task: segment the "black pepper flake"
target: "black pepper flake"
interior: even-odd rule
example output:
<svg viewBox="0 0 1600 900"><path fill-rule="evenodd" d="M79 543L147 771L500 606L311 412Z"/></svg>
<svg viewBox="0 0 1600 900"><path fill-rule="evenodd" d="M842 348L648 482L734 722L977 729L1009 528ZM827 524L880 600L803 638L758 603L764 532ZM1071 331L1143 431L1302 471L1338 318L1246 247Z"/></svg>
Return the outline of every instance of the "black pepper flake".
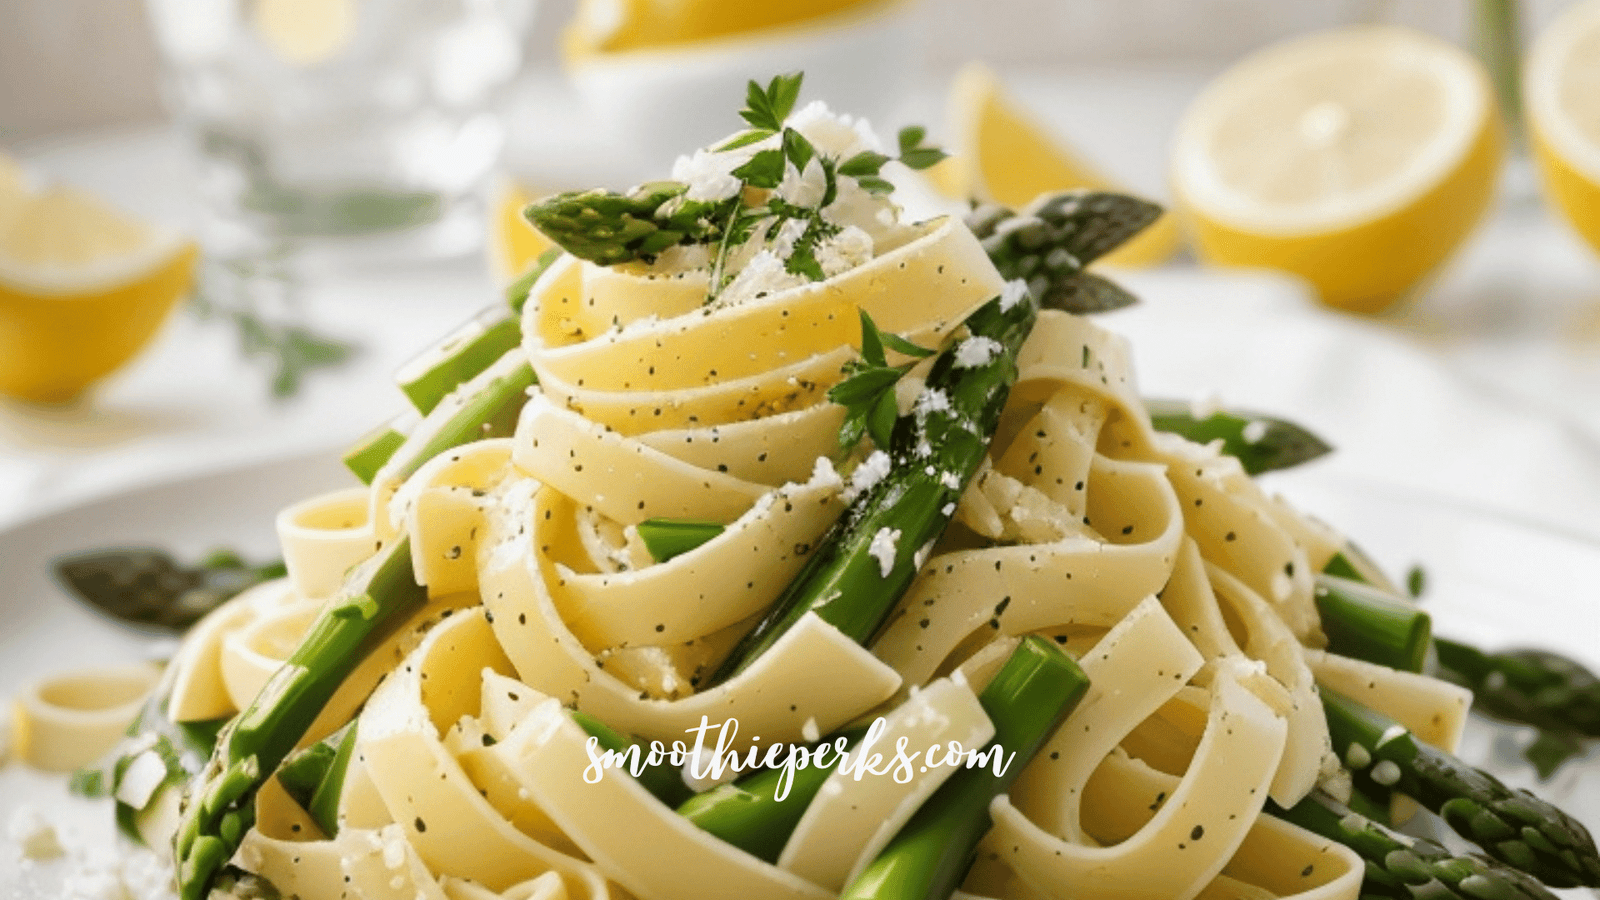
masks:
<svg viewBox="0 0 1600 900"><path fill-rule="evenodd" d="M414 822L414 827L417 832L421 833L426 831L426 823L421 817L417 817Z"/></svg>
<svg viewBox="0 0 1600 900"><path fill-rule="evenodd" d="M1203 838L1204 834L1204 827L1201 825L1195 825L1190 834L1190 840L1197 841Z"/></svg>
<svg viewBox="0 0 1600 900"><path fill-rule="evenodd" d="M656 632L659 633L664 632L665 628L664 624L658 623L655 627Z"/></svg>
<svg viewBox="0 0 1600 900"><path fill-rule="evenodd" d="M1301 877L1310 877L1314 870L1314 864L1307 864L1301 872Z"/></svg>

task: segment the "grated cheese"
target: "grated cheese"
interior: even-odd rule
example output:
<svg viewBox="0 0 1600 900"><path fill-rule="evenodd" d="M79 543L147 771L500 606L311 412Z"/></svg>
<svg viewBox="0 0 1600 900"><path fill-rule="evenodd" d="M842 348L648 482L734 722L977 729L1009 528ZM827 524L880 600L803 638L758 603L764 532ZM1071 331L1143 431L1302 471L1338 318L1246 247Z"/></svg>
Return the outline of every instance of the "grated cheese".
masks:
<svg viewBox="0 0 1600 900"><path fill-rule="evenodd" d="M892 571L895 563L898 549L898 542L902 534L901 530L884 527L877 531L869 545L868 553L879 562L880 576L887 578Z"/></svg>

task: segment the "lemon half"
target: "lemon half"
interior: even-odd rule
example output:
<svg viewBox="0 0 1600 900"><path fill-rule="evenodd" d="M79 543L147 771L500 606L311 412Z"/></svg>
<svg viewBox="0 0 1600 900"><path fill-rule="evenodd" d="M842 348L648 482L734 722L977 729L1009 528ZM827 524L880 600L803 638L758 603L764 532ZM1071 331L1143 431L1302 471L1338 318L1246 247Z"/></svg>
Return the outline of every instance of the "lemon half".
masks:
<svg viewBox="0 0 1600 900"><path fill-rule="evenodd" d="M27 191L18 180L13 190L0 189L0 394L37 402L66 402L132 357L150 338L191 283L197 250L192 242L128 218L87 193L68 187L52 187L36 192Z"/></svg>
<svg viewBox="0 0 1600 900"><path fill-rule="evenodd" d="M1600 0L1591 0L1568 8L1541 33L1531 49L1525 81L1526 107L1531 145L1544 181L1546 195L1590 245L1600 252Z"/></svg>
<svg viewBox="0 0 1600 900"><path fill-rule="evenodd" d="M1327 31L1275 45L1246 58L1209 84L1184 115L1174 144L1173 185L1201 257L1219 264L1277 268L1305 277L1329 305L1357 312L1380 312L1421 282L1461 243L1491 201L1503 154L1504 139L1490 84L1481 64L1461 49L1423 33L1394 26L1358 26Z"/></svg>
<svg viewBox="0 0 1600 900"><path fill-rule="evenodd" d="M997 75L982 63L969 63L958 72L949 91L947 116L952 154L928 172L937 190L954 199L992 201L1017 209L1047 191L1076 188L1124 190L1035 118L1007 92ZM1171 256L1178 244L1178 233L1171 216L1164 215L1130 242L1104 258L1111 264L1134 266L1158 263Z"/></svg>
<svg viewBox="0 0 1600 900"><path fill-rule="evenodd" d="M488 253L490 269L497 282L508 283L526 271L552 243L528 222L522 213L523 209L538 196L524 186L507 180L497 188L490 210Z"/></svg>
<svg viewBox="0 0 1600 900"><path fill-rule="evenodd" d="M596 54L687 45L699 42L785 28L826 19L860 9L891 6L899 0L797 0L781 3L740 0L580 0L576 13L563 35L563 49L570 60Z"/></svg>

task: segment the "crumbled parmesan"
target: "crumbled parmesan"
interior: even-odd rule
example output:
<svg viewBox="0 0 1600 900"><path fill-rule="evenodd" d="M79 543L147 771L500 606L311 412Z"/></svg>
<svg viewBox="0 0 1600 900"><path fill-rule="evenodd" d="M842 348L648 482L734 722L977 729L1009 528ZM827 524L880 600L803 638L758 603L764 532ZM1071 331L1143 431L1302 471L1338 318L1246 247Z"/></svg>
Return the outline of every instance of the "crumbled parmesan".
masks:
<svg viewBox="0 0 1600 900"><path fill-rule="evenodd" d="M900 529L893 529L883 526L873 537L868 548L868 553L879 562L880 576L887 578L892 571L897 557L898 543L902 533Z"/></svg>
<svg viewBox="0 0 1600 900"><path fill-rule="evenodd" d="M1000 299L1001 310L1009 310L1028 295L1027 283L1019 279L1014 279L1006 282L1002 288ZM1018 218L1006 221L1016 221L1022 217Z"/></svg>
<svg viewBox="0 0 1600 900"><path fill-rule="evenodd" d="M852 472L850 481L843 494L844 502L849 502L869 491L890 473L891 461L889 455L881 450L876 450Z"/></svg>
<svg viewBox="0 0 1600 900"><path fill-rule="evenodd" d="M957 368L971 368L989 364L1002 352L1003 346L997 341L986 336L977 335L967 338L956 347L953 365Z"/></svg>
<svg viewBox="0 0 1600 900"><path fill-rule="evenodd" d="M675 162L672 169L672 179L687 184L686 198L695 201L720 201L734 196L741 188L741 180L731 172L749 159L747 154L698 149L691 156L680 156Z"/></svg>
<svg viewBox="0 0 1600 900"><path fill-rule="evenodd" d="M1255 444L1261 441L1266 435L1268 431L1268 424L1261 420L1252 420L1245 425L1241 433L1243 440L1248 444Z"/></svg>
<svg viewBox="0 0 1600 900"><path fill-rule="evenodd" d="M821 735L819 726L814 716L811 716L806 719L801 728L801 735L804 740L809 743L814 743L818 741Z"/></svg>
<svg viewBox="0 0 1600 900"><path fill-rule="evenodd" d="M1376 747L1381 747L1392 741L1400 738L1408 734L1407 728L1397 723L1388 727L1381 735L1376 743Z"/></svg>
<svg viewBox="0 0 1600 900"><path fill-rule="evenodd" d="M796 206L811 208L817 207L824 198L827 188L827 176L818 159L813 157L801 171L791 166L787 167L783 178L774 191L775 195Z"/></svg>
<svg viewBox="0 0 1600 900"><path fill-rule="evenodd" d="M1380 785L1387 787L1395 785L1400 779L1401 771L1398 765L1391 760L1382 760L1373 766L1371 773L1372 780Z"/></svg>
<svg viewBox="0 0 1600 900"><path fill-rule="evenodd" d="M929 388L923 390L918 396L914 406L914 412L921 417L936 412L950 412L952 408L948 395L941 390L934 388Z"/></svg>

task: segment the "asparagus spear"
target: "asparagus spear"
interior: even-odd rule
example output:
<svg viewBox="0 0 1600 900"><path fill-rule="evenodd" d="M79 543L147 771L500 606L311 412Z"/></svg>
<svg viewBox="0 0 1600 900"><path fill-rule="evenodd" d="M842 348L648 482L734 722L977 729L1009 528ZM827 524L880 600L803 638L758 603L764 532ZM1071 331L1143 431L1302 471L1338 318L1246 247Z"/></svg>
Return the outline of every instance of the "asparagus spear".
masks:
<svg viewBox="0 0 1600 900"><path fill-rule="evenodd" d="M1367 863L1362 897L1377 896L1407 900L1423 896L1435 900L1554 900L1554 895L1535 879L1518 870L1477 854L1457 855L1430 840L1403 835L1357 813L1322 792L1315 792L1287 810L1268 802L1271 814L1352 849Z"/></svg>
<svg viewBox="0 0 1600 900"><path fill-rule="evenodd" d="M1033 634L1023 640L978 699L996 727L995 736L985 750L1014 755L1000 773L986 767L966 768L953 774L912 817L883 850L841 893L841 900L943 900L953 892L969 868L975 848L992 823L988 809L993 798L1008 790L1023 768L1085 694L1090 682L1081 669L1050 640Z"/></svg>
<svg viewBox="0 0 1600 900"><path fill-rule="evenodd" d="M717 203L689 201L684 197L688 186L680 182L661 181L644 183L624 195L598 189L562 193L529 205L523 212L529 222L567 252L604 266L650 258L680 243L705 243L715 241L722 231L717 223L726 220L738 198Z"/></svg>
<svg viewBox="0 0 1600 900"><path fill-rule="evenodd" d="M327 836L333 837L338 833L338 805L357 737L357 723L353 721L316 744L288 757L278 769L277 776L288 794L306 811Z"/></svg>
<svg viewBox="0 0 1600 900"><path fill-rule="evenodd" d="M1406 794L1437 814L1459 834L1479 845L1488 855L1556 887L1600 886L1600 853L1583 825L1556 807L1523 790L1509 788L1489 774L1415 738L1398 723L1335 692L1323 688L1321 695L1333 744L1337 748L1360 747L1371 763L1354 774Z"/></svg>
<svg viewBox="0 0 1600 900"><path fill-rule="evenodd" d="M983 224L985 248L1001 272L1032 272L1028 295L1009 304L998 297L976 310L966 321L967 340L985 339L1002 348L983 365L957 366L957 347L947 347L934 361L922 396L939 399L896 421L890 446L891 472L855 501L771 609L711 677L714 685L744 669L807 613L812 611L859 642L874 633L917 573L921 552L942 534L967 483L983 459L1016 373L1015 356L1037 320L1036 289L1050 295L1075 270L1121 243L1154 218L1157 208L1143 201L1112 194L1067 192L1043 196L1019 215L986 214L998 224Z"/></svg>
<svg viewBox="0 0 1600 900"><path fill-rule="evenodd" d="M1008 279L1023 279L1040 306L1079 314L1106 311L1132 304L1136 299L1113 284L1083 271L1089 263L1118 246L1162 214L1159 206L1136 198L1111 193L1074 190L1043 194L1018 213L994 204L979 205L966 218L966 224L980 240L1001 274Z"/></svg>
<svg viewBox="0 0 1600 900"><path fill-rule="evenodd" d="M827 534L799 573L755 627L739 643L711 680L714 685L742 671L810 611L855 640L866 642L913 580L925 549L945 530L966 483L981 462L1016 374L1016 354L1037 318L1037 306L1026 296L1008 304L997 298L980 307L965 322L972 339L989 339L1003 349L984 365L957 367L955 348L947 348L935 361L927 379L924 397L941 398L942 402L919 402L919 410L897 421L890 451L892 471L861 495Z"/></svg>
<svg viewBox="0 0 1600 900"><path fill-rule="evenodd" d="M1220 440L1222 452L1238 459L1246 472L1252 475L1289 468L1312 460L1331 452L1331 447L1317 436L1297 424L1278 418L1252 413L1219 411L1203 417L1195 415L1188 404L1177 400L1146 400L1153 426L1158 430L1177 434L1200 444Z"/></svg>
<svg viewBox="0 0 1600 900"><path fill-rule="evenodd" d="M657 562L665 562L677 556L692 550L720 535L726 529L723 524L711 521L654 517L639 523L636 527L640 538L653 559Z"/></svg>
<svg viewBox="0 0 1600 900"><path fill-rule="evenodd" d="M1441 675L1474 691L1476 703L1491 715L1509 721L1526 723L1543 729L1574 732L1591 737L1600 736L1600 678L1579 663L1561 654L1533 649L1488 653L1463 643L1441 638L1434 640Z"/></svg>
<svg viewBox="0 0 1600 900"><path fill-rule="evenodd" d="M521 314L534 284L561 255L563 251L561 247L551 247L542 253L530 268L505 288L505 299L514 313Z"/></svg>
<svg viewBox="0 0 1600 900"><path fill-rule="evenodd" d="M1416 605L1358 581L1325 574L1316 575L1314 596L1330 652L1411 672L1422 672L1432 643L1430 617Z"/></svg>
<svg viewBox="0 0 1600 900"><path fill-rule="evenodd" d="M287 756L343 680L390 625L426 601L426 590L414 581L408 537L381 549L358 588L323 610L297 648L263 688L251 705L226 725L208 764L192 785L174 841L181 900L202 900L219 871L232 855L253 823L255 791Z"/></svg>

